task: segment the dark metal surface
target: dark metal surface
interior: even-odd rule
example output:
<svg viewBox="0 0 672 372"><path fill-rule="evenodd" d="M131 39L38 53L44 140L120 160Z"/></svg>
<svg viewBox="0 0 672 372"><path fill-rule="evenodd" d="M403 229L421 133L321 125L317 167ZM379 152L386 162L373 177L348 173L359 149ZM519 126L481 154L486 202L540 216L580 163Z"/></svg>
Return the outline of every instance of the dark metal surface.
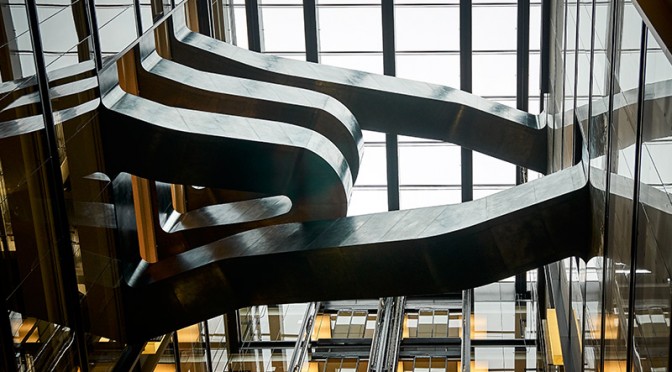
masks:
<svg viewBox="0 0 672 372"><path fill-rule="evenodd" d="M259 7L259 0L245 0L245 13L247 26L248 44L249 49L258 52L262 52L263 40L263 33L261 30L261 23L260 19L261 15Z"/></svg>
<svg viewBox="0 0 672 372"><path fill-rule="evenodd" d="M363 155L363 145L362 134L356 119L343 104L326 95L303 89L203 72L161 58L155 53L147 53L148 45L139 53L143 57L142 68L138 68L138 80L140 95L153 101L167 105L203 111L284 122L306 128L323 135L337 147L346 159L355 181L359 170L360 159ZM152 33L144 37L143 43L153 43Z"/></svg>
<svg viewBox="0 0 672 372"><path fill-rule="evenodd" d="M569 256L590 257L590 217L588 189L582 167L578 166L477 201L455 205L392 212L318 222L272 226L248 231L161 261L155 264L139 266L128 282L127 315L129 339L141 339L205 319L232 309L254 304L281 303L437 293L478 286Z"/></svg>
<svg viewBox="0 0 672 372"><path fill-rule="evenodd" d="M385 136L387 189L387 203L389 211L400 210L399 168L399 158L398 139L396 134L387 132ZM386 76L396 76L396 70L395 29L394 4L394 0L382 0L381 5L383 50L383 71Z"/></svg>
<svg viewBox="0 0 672 372"><path fill-rule="evenodd" d="M45 158L50 159L45 165L45 182L48 190L47 201L51 214L49 218L50 239L53 243L50 249L54 264L54 276L43 279L55 281L60 301L57 305L63 314L66 325L72 329L72 335L76 351L76 358L82 372L88 372L88 358L85 327L82 310L80 303L74 253L71 238L65 199L63 192L63 181L60 166L58 147L56 135L56 119L53 112L48 78L38 14L38 8L36 2L27 2L26 7L29 24L29 31L32 39L37 85L40 96L41 111L44 119L44 129L42 133L45 139Z"/></svg>
<svg viewBox="0 0 672 372"><path fill-rule="evenodd" d="M315 132L284 123L190 110L162 105L124 92L117 85L103 100L101 128L105 142L106 157L111 172L127 172L143 177L176 184L196 185L259 192L271 195L284 195L292 200L291 216L295 220L333 218L345 215L352 186L352 180L348 165L338 149L329 140Z"/></svg>
<svg viewBox="0 0 672 372"><path fill-rule="evenodd" d="M119 291L120 302L94 300L93 289L86 293L91 314L104 314L103 306L122 310L123 333L118 338L133 344L247 305L447 293L484 284L570 256L592 257L591 192L597 181L588 184L583 164L483 199L461 204L344 218L357 163L361 154L361 138L350 110L370 129L453 141L543 172L546 159L546 129L535 116L491 103L450 88L257 55L181 30L176 57L179 62L189 50L191 63L247 76L284 83L290 87L198 72L170 61L154 60L139 76L142 98L120 89L115 65L100 74L104 106L95 97L73 106L67 102L54 114L65 121L85 113L99 113L106 164L87 176L112 183L115 204L78 200L74 205L77 225L117 230L112 254L103 258L122 273L104 290ZM192 234L183 250L152 264L139 260L137 229L127 173L165 182L239 190L267 197L192 210L171 221L160 234ZM665 193L642 185L640 203L657 228L668 226L672 214ZM45 127L41 116L28 116L0 124L0 138L30 133ZM664 110L672 93L665 83L649 86L643 110ZM632 183L603 175L595 180L610 179L611 198L633 198ZM87 94L96 89L85 79L58 86L65 98L78 90ZM231 108L255 117L232 116L220 111L232 97L255 106ZM339 128L334 133L309 125L318 111ZM637 101L628 91L616 96L612 108L618 111ZM298 125L283 122L294 105L303 110ZM250 230L235 234L212 227L220 225ZM296 88L296 86L329 94L345 102L345 107L325 95ZM167 211L157 210L157 219L165 223ZM579 121L587 123L588 114L578 109ZM299 222L258 227L266 222ZM597 102L592 116L603 115ZM662 258L672 267L672 254ZM151 85L163 81L163 90ZM89 219L87 213L104 217Z"/></svg>
<svg viewBox="0 0 672 372"><path fill-rule="evenodd" d="M460 89L466 92L472 92L472 31L472 0L461 0L459 5L460 23ZM460 152L461 162L461 202L473 201L473 154L470 149L462 147Z"/></svg>
<svg viewBox="0 0 672 372"><path fill-rule="evenodd" d="M310 62L320 63L319 49L318 18L316 0L304 0L302 8L303 9L305 42L306 54L306 60Z"/></svg>
<svg viewBox="0 0 672 372"><path fill-rule="evenodd" d="M314 90L330 95L343 103L357 118L362 129L441 140L452 142L542 173L546 172L547 145L546 128L540 117L448 87L291 60L273 56L257 54L211 38L191 32L184 27L183 16L178 12L173 17L176 32L172 47L172 57L176 62L205 71L299 87Z"/></svg>

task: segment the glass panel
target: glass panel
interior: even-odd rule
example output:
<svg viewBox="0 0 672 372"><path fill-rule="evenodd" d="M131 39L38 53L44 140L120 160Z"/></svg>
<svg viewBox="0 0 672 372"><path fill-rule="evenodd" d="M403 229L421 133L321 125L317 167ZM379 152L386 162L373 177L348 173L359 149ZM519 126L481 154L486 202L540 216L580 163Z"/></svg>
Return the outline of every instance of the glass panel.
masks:
<svg viewBox="0 0 672 372"><path fill-rule="evenodd" d="M400 208L405 209L425 207L452 204L456 204L461 202L461 191L459 187L455 188L440 187L434 188L418 188L402 187L400 190Z"/></svg>
<svg viewBox="0 0 672 372"><path fill-rule="evenodd" d="M353 55L349 55L321 54L321 63L327 65L356 70L380 74L383 74L383 61L382 52L380 53L372 53Z"/></svg>
<svg viewBox="0 0 672 372"><path fill-rule="evenodd" d="M517 36L517 8L513 6L475 6L472 11L473 51L495 50L516 50ZM474 70L474 77L478 74Z"/></svg>
<svg viewBox="0 0 672 372"><path fill-rule="evenodd" d="M428 82L435 84L444 85L456 88L460 87L460 59L458 54L397 54L396 61L397 76L403 78Z"/></svg>
<svg viewBox="0 0 672 372"><path fill-rule="evenodd" d="M399 181L401 186L436 185L448 185L457 187L461 184L460 159L460 149L458 146L441 143L431 144L399 145Z"/></svg>
<svg viewBox="0 0 672 372"><path fill-rule="evenodd" d="M247 26L246 11L244 7L240 6L234 6L235 30L235 42L234 44L242 48L249 48L248 38L247 33Z"/></svg>
<svg viewBox="0 0 672 372"><path fill-rule="evenodd" d="M484 96L510 96L515 97L516 91L516 57L515 53L507 54L480 54L474 53L473 58L473 93Z"/></svg>
<svg viewBox="0 0 672 372"><path fill-rule="evenodd" d="M374 6L370 7L339 7L335 8L327 7L320 7L318 13L319 17L320 37L320 46L321 50L326 52L333 51L382 51L382 35L381 10L379 6Z"/></svg>
<svg viewBox="0 0 672 372"><path fill-rule="evenodd" d="M96 11L98 19L100 40L102 53L107 54L114 54L119 52L131 43L137 36L137 31L135 25L135 17L132 5L126 5L128 6L107 8L108 7L97 7Z"/></svg>
<svg viewBox="0 0 672 372"><path fill-rule="evenodd" d="M395 11L395 38L397 51L443 51L450 50L459 51L459 8L454 6L446 7L432 6L434 7L398 7Z"/></svg>
<svg viewBox="0 0 672 372"><path fill-rule="evenodd" d="M515 185L515 165L474 151L473 156L473 177L474 185Z"/></svg>
<svg viewBox="0 0 672 372"><path fill-rule="evenodd" d="M610 191L609 219L608 276L609 280L606 284L605 318L613 318L613 322L606 322L605 332L616 335L613 347L607 349L604 358L625 363L626 355L629 307L632 236L632 198L634 190L634 149L635 129L637 125L637 94L636 90L615 93L613 97L613 122L610 129L613 137L610 153L610 174L611 178ZM623 76L630 74L637 76L639 72L638 62L630 63L634 54L626 44L629 37L622 38L617 50L617 57L622 67L617 71L615 84L618 84ZM622 30L632 30L631 22L638 23L640 32L642 20L624 16ZM632 3L625 3L625 7L632 7ZM639 48L635 54L639 56Z"/></svg>
<svg viewBox="0 0 672 372"><path fill-rule="evenodd" d="M348 210L348 216L367 214L371 213L384 212L388 210L387 201L387 193L386 188L380 187L374 188L370 188L355 188L352 193L350 204Z"/></svg>
<svg viewBox="0 0 672 372"><path fill-rule="evenodd" d="M668 233L661 226L670 225L669 207L672 203L672 174L670 162L672 158L672 138L666 136L672 126L670 117L665 108L670 106L671 97L662 91L664 86L668 86L672 79L672 67L652 35L649 31L648 37L646 78L643 126L643 143L641 162L641 178L639 200L639 222L638 229L635 314L634 352L639 358L643 370L662 370L668 367L670 334L670 306L672 289L670 285L670 257L669 247L671 243Z"/></svg>
<svg viewBox="0 0 672 372"><path fill-rule="evenodd" d="M288 51L305 51L303 12L302 8L298 7L285 7L281 8L273 7L261 7L264 46L265 51L279 52Z"/></svg>

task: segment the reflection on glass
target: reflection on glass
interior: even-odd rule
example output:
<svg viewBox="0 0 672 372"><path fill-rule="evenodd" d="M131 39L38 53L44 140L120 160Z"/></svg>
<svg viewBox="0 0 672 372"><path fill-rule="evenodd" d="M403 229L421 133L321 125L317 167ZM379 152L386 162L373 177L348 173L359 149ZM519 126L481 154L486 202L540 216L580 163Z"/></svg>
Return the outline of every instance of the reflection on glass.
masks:
<svg viewBox="0 0 672 372"><path fill-rule="evenodd" d="M239 314L241 340L244 342L255 341L288 341L296 340L300 332L300 327L307 308L307 304L288 304L284 305L274 305L256 306L240 309Z"/></svg>
<svg viewBox="0 0 672 372"><path fill-rule="evenodd" d="M672 138L666 137L664 128L670 128L670 118L661 108L669 105L671 97L661 94L662 88L672 82L672 66L663 54L653 35L649 32L647 50L647 67L645 79L645 95L648 99L644 104L643 145L641 159L641 179L639 197L639 216L640 222L638 228L636 280L635 285L636 296L634 308L635 314L635 324L634 347L644 370L661 370L667 368L669 358L671 278L669 267L663 263L669 262L669 251L661 237L661 230L656 226L669 225L672 185L672 167L670 163L672 156Z"/></svg>

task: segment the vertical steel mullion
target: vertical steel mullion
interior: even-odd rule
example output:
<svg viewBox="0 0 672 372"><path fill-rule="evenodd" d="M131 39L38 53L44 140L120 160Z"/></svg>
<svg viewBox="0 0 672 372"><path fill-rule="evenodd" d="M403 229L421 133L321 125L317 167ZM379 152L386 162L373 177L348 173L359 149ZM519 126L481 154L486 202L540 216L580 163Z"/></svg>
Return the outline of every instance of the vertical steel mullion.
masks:
<svg viewBox="0 0 672 372"><path fill-rule="evenodd" d="M179 344L178 334L176 330L172 335L172 339L174 355L174 360L176 367L176 372L181 372L181 362Z"/></svg>
<svg viewBox="0 0 672 372"><path fill-rule="evenodd" d="M381 6L382 12L382 29L384 74L390 76L396 76L396 59L395 36L394 0L382 0ZM400 206L399 175L398 144L398 138L396 133L386 133L386 155L387 177L387 188L388 210L399 210Z"/></svg>
<svg viewBox="0 0 672 372"><path fill-rule="evenodd" d="M249 50L260 52L262 51L262 42L259 0L245 0L246 19L247 23L248 44Z"/></svg>
<svg viewBox="0 0 672 372"><path fill-rule="evenodd" d="M134 16L136 24L136 31L138 36L142 35L143 33L143 28L141 14L140 0L133 0L133 4Z"/></svg>
<svg viewBox="0 0 672 372"><path fill-rule="evenodd" d="M459 6L459 20L460 24L459 28L460 52L460 89L467 92L472 92L472 57L473 53L472 42L472 0L461 0ZM470 328L471 311L474 303L473 289L467 289L462 291L463 302L462 309L463 320L462 325L461 359L462 365L462 372L470 372L471 353ZM472 150L462 147L461 150L461 192L462 202L467 202L473 200L473 154Z"/></svg>
<svg viewBox="0 0 672 372"><path fill-rule="evenodd" d="M102 52L99 34L96 10L94 0L81 0L86 1L87 7L86 5L87 10L86 14L88 19L91 41L93 45L94 53L94 57L96 64L97 69L100 70L103 64L102 61Z"/></svg>
<svg viewBox="0 0 672 372"><path fill-rule="evenodd" d="M65 308L68 325L74 332L74 340L77 350L77 355L80 371L88 372L88 365L84 326L79 299L79 293L76 275L74 255L71 242L70 231L63 188L63 182L61 174L57 141L55 131L55 124L49 92L49 86L39 23L38 11L36 1L26 1L26 7L29 24L30 35L33 47L36 76L40 98L40 104L43 115L44 127L44 136L47 153L50 159L44 166L49 192L49 203L56 243L54 247L57 265L57 272L60 277L60 289Z"/></svg>
<svg viewBox="0 0 672 372"><path fill-rule="evenodd" d="M523 111L528 111L529 103L529 37L530 15L530 0L518 0L517 9L517 78L516 107ZM522 297L526 296L527 292L526 272L515 276L515 290L516 294ZM527 169L522 167L516 166L516 185L519 185L527 181Z"/></svg>
<svg viewBox="0 0 672 372"><path fill-rule="evenodd" d="M551 36L551 0L542 0L541 17L541 34L540 57L540 102L543 110L544 99L543 101L544 94L549 93L550 77L550 56Z"/></svg>
<svg viewBox="0 0 672 372"><path fill-rule="evenodd" d="M212 35L212 21L211 2L208 0L196 0L196 6L197 10L198 22L199 33L209 37L213 36Z"/></svg>
<svg viewBox="0 0 672 372"><path fill-rule="evenodd" d="M471 316L473 300L473 289L463 290L462 313L462 333L461 354L462 372L470 372L471 356Z"/></svg>
<svg viewBox="0 0 672 372"><path fill-rule="evenodd" d="M241 347L241 337L239 323L239 310L234 310L224 315L224 322L226 342L229 354L234 354L239 352ZM249 330L252 327L248 327Z"/></svg>
<svg viewBox="0 0 672 372"><path fill-rule="evenodd" d="M578 67L580 43L580 14L581 6L580 0L577 0L577 8L575 20L576 24L575 34L574 57L574 80L573 101L573 105L571 113L572 115L572 123L576 126L573 131L573 142L572 160L571 165L578 164L579 159L574 158L578 150L579 158L580 158L581 151L580 150L581 142L577 141L577 134L581 134L578 127L579 123L577 122L575 112L577 104L578 86Z"/></svg>
<svg viewBox="0 0 672 372"><path fill-rule="evenodd" d="M460 39L460 89L467 92L472 92L472 0L461 0L459 5ZM473 200L473 154L471 150L465 148L461 148L461 184L462 202Z"/></svg>
<svg viewBox="0 0 672 372"><path fill-rule="evenodd" d="M306 56L306 61L320 63L319 52L318 16L317 11L316 0L304 0L303 3L304 29Z"/></svg>
<svg viewBox="0 0 672 372"><path fill-rule="evenodd" d="M214 372L213 366L211 349L209 327L208 320L202 321L203 327L204 346L206 358L206 367L208 372Z"/></svg>
<svg viewBox="0 0 672 372"><path fill-rule="evenodd" d="M564 169L565 147L565 132L564 128L566 107L565 105L566 99L566 84L567 62L567 51L568 47L567 32L567 28L569 9L568 1L564 1L563 12L563 24L562 55L562 64L561 68L562 78L561 76L562 101L560 104L561 109L560 116L560 155L559 170ZM557 124L554 129L554 132L557 132ZM552 170L556 172L556 169ZM557 74L557 67L556 72Z"/></svg>
<svg viewBox="0 0 672 372"><path fill-rule="evenodd" d="M590 161L590 140L592 132L591 127L593 100L593 85L594 63L595 26L596 4L595 0L591 0L591 12L590 43L588 89L588 119L585 140L586 141L584 145L587 147L588 157L587 161ZM585 336L586 334L585 330L587 325L586 312L587 314L587 279L582 283L583 301L583 315L581 328L583 331L581 337L581 345L585 345L586 340ZM581 360L582 366L586 363L585 346L582 350ZM591 167L584 164L585 168L587 169L588 179L590 179ZM587 269L587 262L586 264L586 271Z"/></svg>
<svg viewBox="0 0 672 372"><path fill-rule="evenodd" d="M603 235L603 255L605 262L603 266L603 283L601 312L600 359L600 370L604 370L605 355L606 349L606 316L607 304L606 306L607 294L606 285L610 278L609 271L611 267L608 260L610 239L609 235L610 231L609 225L610 217L609 213L610 197L611 175L613 158L611 152L613 144L613 136L612 129L614 102L613 98L615 89L614 85L615 67L615 62L617 51L616 43L618 39L617 33L619 32L618 22L619 14L617 5L611 2L609 32L610 38L607 47L608 52L607 56L609 63L609 69L606 77L607 81L608 106L607 115L607 152L606 150L607 161L605 181L605 201Z"/></svg>
<svg viewBox="0 0 672 372"><path fill-rule="evenodd" d="M634 172L634 184L632 210L631 238L630 286L628 309L627 345L626 350L626 371L633 371L632 366L634 362L634 332L636 292L637 247L638 238L639 212L639 195L640 187L643 134L644 106L647 55L648 41L648 31L644 22L642 22L641 33L639 77L638 87L636 129Z"/></svg>
<svg viewBox="0 0 672 372"><path fill-rule="evenodd" d="M517 108L524 111L528 111L529 103L529 57L530 51L529 47L530 11L530 0L518 0L517 9L517 81L516 104Z"/></svg>

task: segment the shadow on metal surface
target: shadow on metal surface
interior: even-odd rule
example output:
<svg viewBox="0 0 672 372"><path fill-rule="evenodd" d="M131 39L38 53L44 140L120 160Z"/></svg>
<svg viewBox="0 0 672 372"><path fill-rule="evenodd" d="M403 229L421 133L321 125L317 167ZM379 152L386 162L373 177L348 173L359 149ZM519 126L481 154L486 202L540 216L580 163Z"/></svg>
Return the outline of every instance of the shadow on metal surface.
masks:
<svg viewBox="0 0 672 372"><path fill-rule="evenodd" d="M203 111L276 121L304 127L322 135L336 145L348 162L354 181L357 176L363 152L362 134L356 119L344 105L329 96L308 90L259 81L203 72L160 57L154 49L154 39L151 33L142 38L138 47L134 50L140 96L165 105Z"/></svg>
<svg viewBox="0 0 672 372"><path fill-rule="evenodd" d="M341 102L355 115L362 129L446 141L543 173L547 171L547 135L543 117L527 113L453 88L421 82L299 61L252 52L191 31L185 26L184 13L179 6L171 19L174 32L169 32L172 59L179 63L202 71L246 78L312 90L329 95Z"/></svg>

